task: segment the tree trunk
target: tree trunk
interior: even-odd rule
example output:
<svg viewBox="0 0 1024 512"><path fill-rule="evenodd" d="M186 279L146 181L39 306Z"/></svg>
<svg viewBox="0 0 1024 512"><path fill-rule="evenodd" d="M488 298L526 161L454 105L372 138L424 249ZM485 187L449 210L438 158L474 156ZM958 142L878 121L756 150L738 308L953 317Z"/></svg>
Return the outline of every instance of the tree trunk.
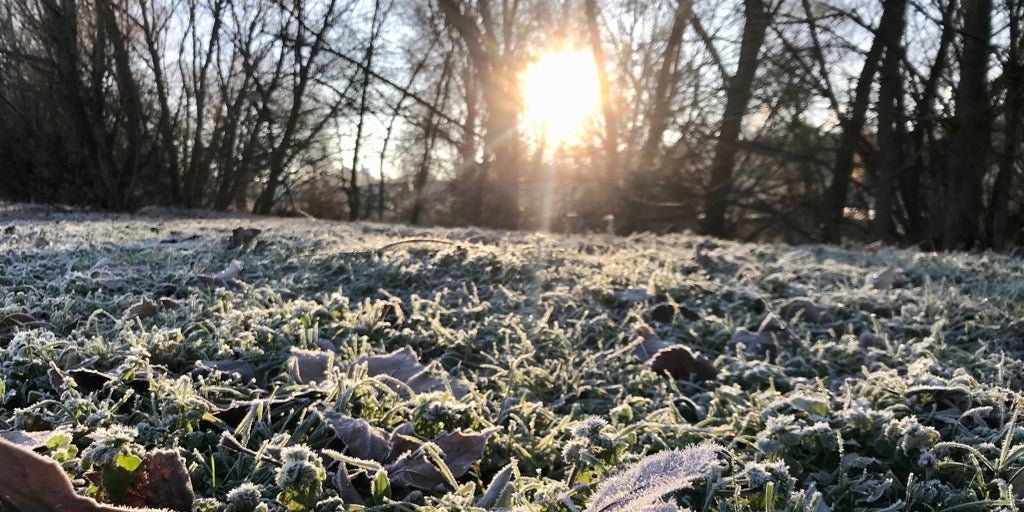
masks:
<svg viewBox="0 0 1024 512"><path fill-rule="evenodd" d="M900 63L902 59L902 40L905 24L906 0L887 0L883 9L897 11L892 15L894 23L888 24L878 36L884 39L885 51L881 69L878 108L878 127L879 165L875 178L875 213L872 225L872 236L887 242L894 242L896 237L893 220L895 195L895 180L902 168L904 160L900 125L903 121L902 103L903 85L900 73Z"/></svg>
<svg viewBox="0 0 1024 512"><path fill-rule="evenodd" d="M167 181L169 194L169 203L178 206L182 205L183 197L181 188L180 165L180 160L178 156L178 142L173 130L171 119L173 115L170 103L168 89L169 84L164 69L164 63L157 42L156 12L150 12L148 1L139 2L142 19L143 38L150 58L153 71L153 79L156 87L159 111L157 126L160 138L159 143L163 157L160 163L163 167Z"/></svg>
<svg viewBox="0 0 1024 512"><path fill-rule="evenodd" d="M607 70L607 60L600 33L596 0L585 0L585 7L589 41L596 68L605 132L603 144L605 152L601 178L594 184L605 199L601 206L603 212L598 212L602 218L607 214L616 214L620 211L619 199L621 195L619 191L619 154L618 117L616 111L616 102L612 99L610 83ZM592 218L588 223L597 220Z"/></svg>
<svg viewBox="0 0 1024 512"><path fill-rule="evenodd" d="M744 0L745 18L738 65L736 73L731 77L727 85L727 100L711 168L711 178L705 198L703 231L707 234L721 237L728 236L729 230L725 219L732 188L733 172L742 124L752 93L752 88L758 65L758 57L770 19L763 0Z"/></svg>
<svg viewBox="0 0 1024 512"><path fill-rule="evenodd" d="M946 213L943 246L947 249L964 249L975 248L984 245L982 183L989 166L992 118L987 95L987 74L990 49L992 0L965 0L963 6L964 11L963 44L960 78L955 97L956 102L955 129L952 138L947 170L949 188L945 200Z"/></svg>
<svg viewBox="0 0 1024 512"><path fill-rule="evenodd" d="M843 130L836 152L836 159L833 168L831 182L825 194L824 221L822 228L822 239L828 243L837 243L841 241L841 228L843 220L850 180L854 165L854 157L860 144L867 111L870 104L872 86L884 48L884 39L881 35L888 31L888 27L896 22L893 18L896 12L890 9L885 9L871 46L866 56L855 88L853 102L847 117L839 113Z"/></svg>
<svg viewBox="0 0 1024 512"><path fill-rule="evenodd" d="M493 227L515 229L519 223L519 182L522 153L518 133L518 118L519 106L514 99L520 97L514 69L515 61L508 48L502 49L497 42L497 34L492 33L494 24L487 2L480 2L481 25L487 30L486 34L468 15L462 12L458 3L453 0L439 0L439 4L449 25L455 29L466 46L478 77L487 114L485 124L484 146L491 154L484 163L487 175L480 175L480 179L488 178L486 194L490 217L483 222ZM503 34L501 39L508 45L512 20L506 19L502 24ZM501 14L507 17L512 13L505 11Z"/></svg>
<svg viewBox="0 0 1024 512"><path fill-rule="evenodd" d="M677 0L677 4L673 22L662 58L655 87L650 114L647 119L648 135L641 153L639 168L640 172L650 172L654 166L658 151L662 144L662 139L667 126L675 84L672 76L678 61L684 33L692 15L692 0ZM761 10L760 2L755 2ZM744 38L748 32L745 28ZM764 31L762 28L762 39Z"/></svg>
<svg viewBox="0 0 1024 512"><path fill-rule="evenodd" d="M992 190L987 223L988 236L993 248L999 250L1005 249L1007 244L1010 192L1014 184L1013 180L1024 134L1024 36L1024 2L1019 0L1008 4L1012 6L1009 25L1009 51L1003 74L1006 85L1006 100L1004 112L1005 123L1002 147L998 160L998 171Z"/></svg>

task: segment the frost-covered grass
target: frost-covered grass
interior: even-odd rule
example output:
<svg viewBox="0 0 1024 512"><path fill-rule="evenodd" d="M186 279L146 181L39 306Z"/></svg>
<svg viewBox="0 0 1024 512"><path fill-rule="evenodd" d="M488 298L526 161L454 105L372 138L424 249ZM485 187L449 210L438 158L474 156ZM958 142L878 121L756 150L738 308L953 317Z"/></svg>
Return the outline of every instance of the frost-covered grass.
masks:
<svg viewBox="0 0 1024 512"><path fill-rule="evenodd" d="M693 510L1014 510L1024 493L1024 387L1024 263L997 254L939 254L908 250L738 244L685 235L622 238L436 229L242 217L193 219L36 214L0 214L0 242L0 430L66 433L68 441L36 447L61 463L79 491L105 498L103 487L85 478L115 433L123 456L172 448L184 457L197 498L195 510L347 510L468 510L473 507L584 511L606 482L653 454L711 443L719 448L713 466L667 498ZM635 325L647 322L659 338L701 351L718 369L717 379L701 382L666 379L638 358ZM757 330L764 317L799 296L830 310L828 322L786 322L792 342L780 343L767 353L728 343L738 329ZM383 374L364 358L389 354L409 346L419 362L396 363ZM864 288L865 278L893 264L901 270L891 289ZM237 248L228 242L237 226L264 230ZM412 442L402 457L425 462L406 467L387 453ZM482 453L464 447L455 432L478 436ZM430 386L402 373L421 369ZM285 466L313 482L289 480ZM217 276L238 260L244 270ZM132 308L147 298L154 311ZM361 428L361 438L338 425Z"/></svg>

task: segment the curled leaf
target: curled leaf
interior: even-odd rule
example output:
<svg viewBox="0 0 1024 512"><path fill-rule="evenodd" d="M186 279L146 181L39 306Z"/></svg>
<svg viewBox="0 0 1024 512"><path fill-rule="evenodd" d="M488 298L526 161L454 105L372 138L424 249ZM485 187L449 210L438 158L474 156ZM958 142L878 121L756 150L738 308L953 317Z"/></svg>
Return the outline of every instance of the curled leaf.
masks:
<svg viewBox="0 0 1024 512"><path fill-rule="evenodd" d="M391 451L391 444L385 435L384 430L373 426L363 419L352 418L324 407L318 407L317 412L328 424L335 433L336 437L344 444L349 454L355 457L382 462L386 460Z"/></svg>
<svg viewBox="0 0 1024 512"><path fill-rule="evenodd" d="M156 304L147 298L143 298L140 302L134 304L127 309L124 315L124 317L128 319L135 318L140 318L142 319L151 317L157 314L159 309Z"/></svg>
<svg viewBox="0 0 1024 512"><path fill-rule="evenodd" d="M262 233L262 230L254 228L246 228L238 227L233 230L229 242L229 248L237 248L249 245L258 235Z"/></svg>
<svg viewBox="0 0 1024 512"><path fill-rule="evenodd" d="M717 376L717 371L709 360L699 352L694 351L682 344L660 350L654 354L650 362L651 369L657 373L668 376L677 380L684 380L705 381L714 380Z"/></svg>
<svg viewBox="0 0 1024 512"><path fill-rule="evenodd" d="M657 373L679 380L692 380L701 381L714 380L717 376L717 371L709 360L699 352L695 351L684 345L670 342L660 339L648 325L642 323L633 327L638 334L643 337L643 341L637 346L634 352L641 361L645 362Z"/></svg>
<svg viewBox="0 0 1024 512"><path fill-rule="evenodd" d="M126 511L145 512L166 512L167 509L139 508L126 508L99 504L95 500L78 495L59 464L53 460L38 454L33 451L0 438L0 459L3 463L4 476L0 480L0 501L17 512L50 512L54 511L73 512L122 512Z"/></svg>

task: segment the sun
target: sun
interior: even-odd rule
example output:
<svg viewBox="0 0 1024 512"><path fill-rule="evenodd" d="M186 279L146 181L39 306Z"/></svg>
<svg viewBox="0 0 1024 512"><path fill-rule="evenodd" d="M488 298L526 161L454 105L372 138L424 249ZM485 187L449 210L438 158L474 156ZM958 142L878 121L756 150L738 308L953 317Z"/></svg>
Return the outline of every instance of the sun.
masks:
<svg viewBox="0 0 1024 512"><path fill-rule="evenodd" d="M522 89L524 105L523 120L526 125L542 134L550 143L559 144L567 141L577 134L583 125L597 110L600 100L597 70L591 53L579 50L548 53L526 69L522 76Z"/></svg>

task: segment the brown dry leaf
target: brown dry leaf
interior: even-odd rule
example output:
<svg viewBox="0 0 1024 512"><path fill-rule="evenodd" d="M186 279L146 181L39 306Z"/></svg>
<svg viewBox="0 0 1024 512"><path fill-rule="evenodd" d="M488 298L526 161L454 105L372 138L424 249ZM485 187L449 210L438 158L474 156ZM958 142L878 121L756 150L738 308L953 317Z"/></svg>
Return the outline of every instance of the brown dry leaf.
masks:
<svg viewBox="0 0 1024 512"><path fill-rule="evenodd" d="M792 300L781 307L780 312L781 318L786 321L800 321L818 324L830 323L836 320L830 308L826 306L817 305L809 300L801 298L797 298Z"/></svg>
<svg viewBox="0 0 1024 512"><path fill-rule="evenodd" d="M390 483L398 486L428 490L433 489L445 483L445 479L441 472L431 463L426 454L410 452L406 452L404 455L386 468Z"/></svg>
<svg viewBox="0 0 1024 512"><path fill-rule="evenodd" d="M325 351L304 350L293 347L290 352L291 356L288 361L287 364L296 382L302 384L309 384L314 382L323 383L326 381L334 361L334 353Z"/></svg>
<svg viewBox="0 0 1024 512"><path fill-rule="evenodd" d="M633 351L641 361L646 363L657 373L679 380L686 380L693 379L699 381L714 380L717 376L717 371L709 360L699 352L695 352L685 345L674 343L660 339L648 324L638 323L633 329L644 339Z"/></svg>
<svg viewBox="0 0 1024 512"><path fill-rule="evenodd" d="M649 325L642 323L638 323L634 327L635 333L644 339L634 350L635 355L643 362L648 362L654 354L663 349L672 346L673 343L660 339Z"/></svg>
<svg viewBox="0 0 1024 512"><path fill-rule="evenodd" d="M95 500L78 495L59 464L53 460L4 439L0 439L0 459L4 466L4 476L0 480L0 501L17 512L122 512L126 511L145 512L160 512L168 509L140 508L126 508L98 504Z"/></svg>
<svg viewBox="0 0 1024 512"><path fill-rule="evenodd" d="M78 389L83 392L88 393L100 390L109 382L116 380L114 375L87 368L80 368L67 371L66 376L73 379Z"/></svg>
<svg viewBox="0 0 1024 512"><path fill-rule="evenodd" d="M717 370L709 360L699 352L695 352L685 345L678 345L659 350L650 360L651 369L657 373L669 376L674 379L679 380L708 381L717 379Z"/></svg>
<svg viewBox="0 0 1024 512"><path fill-rule="evenodd" d="M419 363L417 355L411 347L407 346L384 356L364 356L354 362L353 366L365 364L370 377L385 375L404 383L416 393L451 390L452 394L456 399L460 399L469 393L473 386L470 382L446 375L442 367L435 362L426 366ZM392 389L401 394L407 394L405 386L385 381Z"/></svg>
<svg viewBox="0 0 1024 512"><path fill-rule="evenodd" d="M749 354L760 356L767 354L773 358L779 349L771 332L751 332L744 329L737 329L727 343L727 350L734 351L739 344L745 345L745 351Z"/></svg>
<svg viewBox="0 0 1024 512"><path fill-rule="evenodd" d="M156 304L147 298L142 298L139 302L134 304L127 309L124 315L125 319L138 318L143 319L155 316L159 310Z"/></svg>
<svg viewBox="0 0 1024 512"><path fill-rule="evenodd" d="M884 348L885 344L884 339L877 335L869 331L863 331L858 337L858 345L860 349L865 350L869 348Z"/></svg>
<svg viewBox="0 0 1024 512"><path fill-rule="evenodd" d="M132 483L120 504L135 506L162 506L176 512L191 512L195 499L194 493L185 461L177 452L170 450L158 450L147 454L139 468L133 474Z"/></svg>
<svg viewBox="0 0 1024 512"><path fill-rule="evenodd" d="M351 455L363 459L381 461L385 461L391 452L392 448L384 430L373 426L363 419L352 418L327 408L324 404L320 404L316 410L323 420L327 422L334 432L336 436L346 447L347 452Z"/></svg>
<svg viewBox="0 0 1024 512"><path fill-rule="evenodd" d="M442 459L454 478L464 476L473 465L482 458L487 440L499 429L493 428L477 433L445 432L436 437L433 441L442 452ZM391 483L402 486L427 490L435 488L447 482L443 475L421 450L411 449L402 453L395 461L386 467ZM411 430L411 426L404 429L400 427L396 432L394 438L400 438L398 432ZM415 446L415 442L405 441L405 446Z"/></svg>
<svg viewBox="0 0 1024 512"><path fill-rule="evenodd" d="M254 228L246 228L238 227L233 230L229 242L229 248L234 248L243 247L249 245L258 235L262 233L262 230Z"/></svg>
<svg viewBox="0 0 1024 512"><path fill-rule="evenodd" d="M19 329L37 327L43 325L43 322L38 321L27 312L17 311L0 312L0 346L5 346Z"/></svg>
<svg viewBox="0 0 1024 512"><path fill-rule="evenodd" d="M133 275L132 269L119 260L108 258L102 258L86 272L86 276L95 283L109 290L117 290L124 287L125 281Z"/></svg>
<svg viewBox="0 0 1024 512"><path fill-rule="evenodd" d="M443 460L456 478L465 475L474 464L481 459L488 440L499 429L495 427L477 433L447 432L441 434L434 439L434 443L438 445L443 452Z"/></svg>
<svg viewBox="0 0 1024 512"><path fill-rule="evenodd" d="M161 307L168 310L176 310L180 308L180 303L172 298L167 297L163 297L159 299Z"/></svg>

